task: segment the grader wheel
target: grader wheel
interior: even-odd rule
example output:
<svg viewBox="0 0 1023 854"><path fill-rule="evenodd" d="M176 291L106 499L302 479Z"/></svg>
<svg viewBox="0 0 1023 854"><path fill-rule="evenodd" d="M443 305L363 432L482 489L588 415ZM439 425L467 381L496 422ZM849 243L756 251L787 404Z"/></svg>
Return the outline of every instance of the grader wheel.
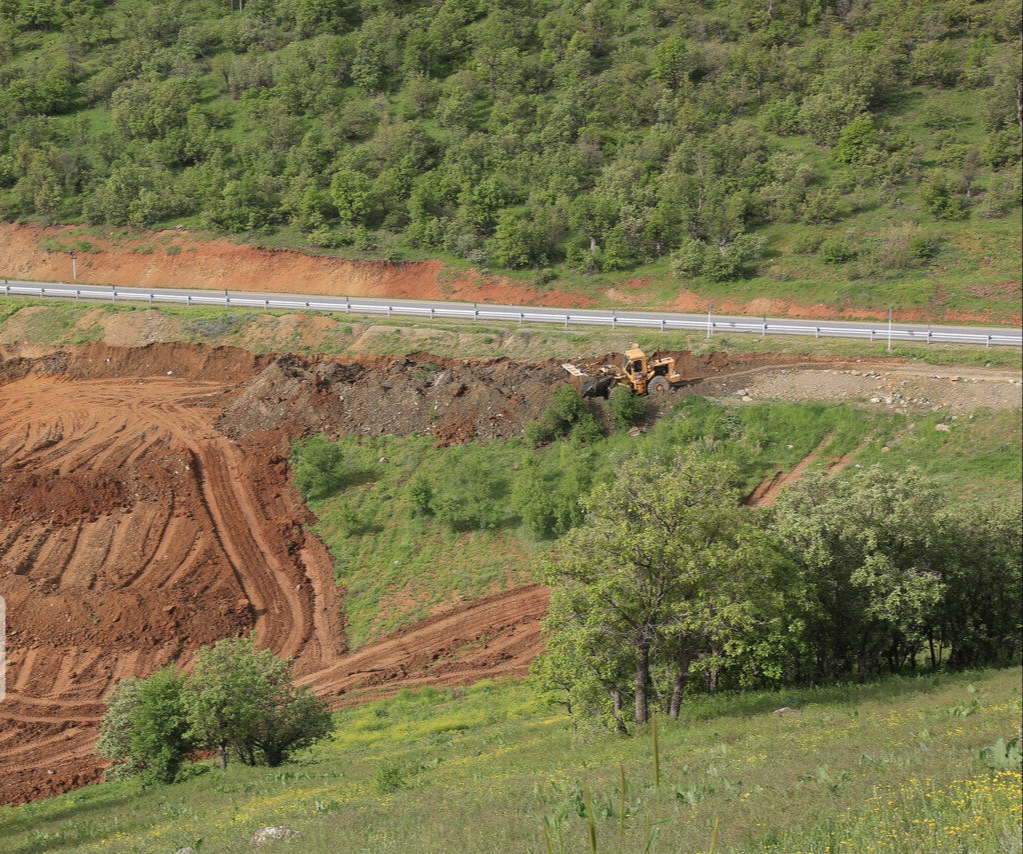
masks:
<svg viewBox="0 0 1023 854"><path fill-rule="evenodd" d="M648 393L652 395L663 395L667 393L671 386L667 379L662 376L658 376L649 382L648 387Z"/></svg>

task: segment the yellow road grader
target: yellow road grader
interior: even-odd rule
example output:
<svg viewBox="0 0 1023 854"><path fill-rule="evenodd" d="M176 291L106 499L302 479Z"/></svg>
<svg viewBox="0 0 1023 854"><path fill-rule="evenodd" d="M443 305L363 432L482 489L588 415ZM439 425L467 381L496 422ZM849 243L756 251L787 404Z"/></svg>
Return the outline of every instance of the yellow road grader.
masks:
<svg viewBox="0 0 1023 854"><path fill-rule="evenodd" d="M666 393L682 380L681 374L676 370L675 359L670 357L661 358L656 351L650 358L635 344L622 354L621 363L602 366L596 375L589 375L573 364L562 364L569 376L569 380L582 397L607 397L611 389L619 385L627 385L634 393L658 395Z"/></svg>

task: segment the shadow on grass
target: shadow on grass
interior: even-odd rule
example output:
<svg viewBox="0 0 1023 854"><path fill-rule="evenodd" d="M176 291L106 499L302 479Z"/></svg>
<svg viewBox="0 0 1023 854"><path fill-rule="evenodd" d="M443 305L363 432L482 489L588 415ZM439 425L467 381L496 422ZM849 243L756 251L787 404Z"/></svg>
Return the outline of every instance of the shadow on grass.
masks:
<svg viewBox="0 0 1023 854"><path fill-rule="evenodd" d="M797 709L810 705L834 704L854 707L862 703L885 701L933 693L961 683L966 684L993 669L1006 670L1021 666L1018 660L1002 667L979 671L950 672L946 671L922 672L916 675L887 676L867 682L845 681L814 687L781 688L774 692L767 693L700 695L687 699L683 705L679 721L693 723L723 716L751 717L767 714L785 707Z"/></svg>
<svg viewBox="0 0 1023 854"><path fill-rule="evenodd" d="M27 853L54 850L79 844L109 833L109 827L102 821L110 812L127 806L137 800L137 793L128 793L111 797L105 791L110 784L103 783L96 788L89 787L59 796L74 802L62 807L55 807L52 800L34 802L18 807L10 807L0 811L0 850ZM27 839L19 846L17 838L35 831L36 839ZM87 821L87 826L80 829L66 826L81 820ZM39 824L52 825L56 828L48 833L39 829Z"/></svg>

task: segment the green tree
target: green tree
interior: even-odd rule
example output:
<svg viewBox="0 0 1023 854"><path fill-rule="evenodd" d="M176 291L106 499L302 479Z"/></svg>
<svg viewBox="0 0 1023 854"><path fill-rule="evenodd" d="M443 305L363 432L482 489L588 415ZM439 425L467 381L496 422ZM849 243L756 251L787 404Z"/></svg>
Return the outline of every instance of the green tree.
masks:
<svg viewBox="0 0 1023 854"><path fill-rule="evenodd" d="M859 163L867 159L879 146L879 136L872 117L868 115L863 115L853 120L842 130L834 150L835 159L842 163L853 164Z"/></svg>
<svg viewBox="0 0 1023 854"><path fill-rule="evenodd" d="M226 767L229 750L234 750L245 764L265 764L276 768L293 753L327 736L331 730L331 717L326 705L306 688L297 688L291 683L291 663L257 647L252 637L223 639L211 647L204 647L196 654L194 666L183 695L189 723L189 736L199 745L217 748L221 766Z"/></svg>
<svg viewBox="0 0 1023 854"><path fill-rule="evenodd" d="M188 728L182 696L186 678L171 664L144 680L134 678L118 682L107 698L108 709L104 716L96 749L98 754L113 761L114 765L107 775L114 778L138 775L144 786L169 783L175 780L190 746L186 733Z"/></svg>
<svg viewBox="0 0 1023 854"><path fill-rule="evenodd" d="M326 436L314 436L295 447L293 475L295 483L304 501L314 500L326 498L338 491L344 484L346 476L344 451L339 443L330 441Z"/></svg>
<svg viewBox="0 0 1023 854"><path fill-rule="evenodd" d="M609 399L609 408L613 416L615 425L620 430L626 430L638 422L646 414L646 404L644 398L636 394L626 385L619 385L612 390Z"/></svg>
<svg viewBox="0 0 1023 854"><path fill-rule="evenodd" d="M614 467L614 482L599 486L581 502L586 512L585 524L568 532L555 552L540 559L536 574L553 587L551 619L546 624L552 649L561 651L547 660L547 680L556 678L573 685L592 676L603 688L612 714L621 729L623 704L631 696L636 724L647 723L655 666L669 675L672 687L669 713L677 715L689 669L701 655L721 653L728 637L752 621L748 590L762 554L750 533L749 512L740 505L733 466L687 453L668 463L637 457Z"/></svg>
<svg viewBox="0 0 1023 854"><path fill-rule="evenodd" d="M521 465L512 487L510 496L513 507L533 536L540 538L550 538L555 532L557 523L556 504L550 480L544 476L536 459L528 456Z"/></svg>
<svg viewBox="0 0 1023 854"><path fill-rule="evenodd" d="M364 225L371 206L371 181L367 176L357 171L345 168L337 170L331 180L331 197L342 221L353 226Z"/></svg>
<svg viewBox="0 0 1023 854"><path fill-rule="evenodd" d="M448 475L435 490L430 506L435 518L456 530L484 529L498 525L505 513L504 500L508 490L508 480L485 457L471 449L456 448L451 451L450 470Z"/></svg>
<svg viewBox="0 0 1023 854"><path fill-rule="evenodd" d="M670 265L673 274L680 278L690 278L699 275L703 268L707 247L702 241L689 237L682 239L681 245L670 255Z"/></svg>
<svg viewBox="0 0 1023 854"><path fill-rule="evenodd" d="M962 74L963 63L954 42L943 40L924 42L914 50L910 59L908 69L911 82L916 83L929 82L944 86L954 86Z"/></svg>
<svg viewBox="0 0 1023 854"><path fill-rule="evenodd" d="M954 221L964 219L968 213L963 200L952 180L944 173L938 172L931 175L924 183L921 189L921 196L925 209L939 220Z"/></svg>
<svg viewBox="0 0 1023 854"><path fill-rule="evenodd" d="M1023 521L1020 503L1012 505L949 507L940 512L937 521L942 559L937 566L946 591L933 632L928 638L932 665L936 666L941 663L934 649L935 636L944 646L952 648L948 664L957 668L986 666L1010 660L1023 644L1023 624L1019 604L1023 597Z"/></svg>
<svg viewBox="0 0 1023 854"><path fill-rule="evenodd" d="M793 605L792 619L805 625L813 663L812 672L800 674L804 678L832 677L852 673L864 675L898 671L914 663L916 654L922 649L945 593L939 569L941 560L936 520L942 499L936 487L915 471L888 473L876 467L845 478L809 474L782 496L775 508L775 527L801 582L802 605Z"/></svg>

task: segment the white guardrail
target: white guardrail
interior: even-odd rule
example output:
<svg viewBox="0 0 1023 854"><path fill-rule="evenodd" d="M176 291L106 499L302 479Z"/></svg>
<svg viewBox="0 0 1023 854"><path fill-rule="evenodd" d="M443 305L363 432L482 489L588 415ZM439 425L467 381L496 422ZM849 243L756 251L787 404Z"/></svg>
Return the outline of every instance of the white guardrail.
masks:
<svg viewBox="0 0 1023 854"><path fill-rule="evenodd" d="M92 286L10 284L6 282L3 287L4 296L34 296L43 298L84 299L116 302L175 303L190 306L214 305L229 307L311 310L350 314L370 314L473 319L558 324L566 328L570 325L598 325L616 327L638 327L662 331L690 329L706 330L708 338L715 333L731 332L811 336L815 337L862 338L872 341L912 341L924 343L958 343L1023 347L1023 335L994 332L977 333L883 326L865 327L783 323L768 320L752 321L715 320L709 313L707 318L689 319L675 316L649 317L626 313L589 311L584 314L561 313L556 310L533 311L488 307L425 306L407 302L356 302L348 298L327 300L321 297L306 299L201 293L189 294L133 289L118 291L115 287L99 290Z"/></svg>

